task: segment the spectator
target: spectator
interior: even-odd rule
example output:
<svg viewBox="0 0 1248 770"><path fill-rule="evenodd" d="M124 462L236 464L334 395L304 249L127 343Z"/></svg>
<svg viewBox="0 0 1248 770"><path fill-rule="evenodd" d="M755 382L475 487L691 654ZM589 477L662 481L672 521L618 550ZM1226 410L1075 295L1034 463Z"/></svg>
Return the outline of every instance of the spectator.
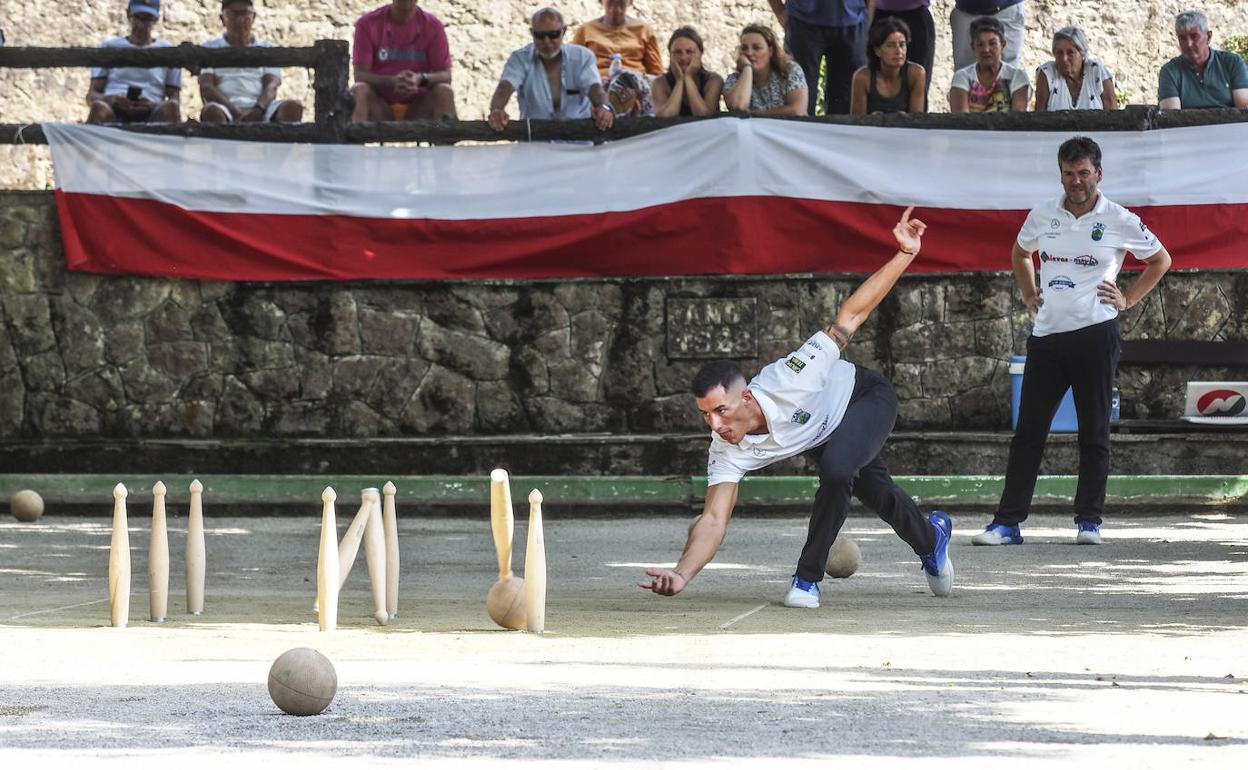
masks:
<svg viewBox="0 0 1248 770"><path fill-rule="evenodd" d="M303 108L300 101L276 98L281 79L281 69L273 67L230 67L221 69L203 68L199 77L200 94L204 105L200 120L205 123L258 122L298 122L302 119ZM255 13L252 0L222 0L221 19L225 33L220 37L206 42L203 46L213 48L240 47L273 47L272 43L256 38L252 31Z"/></svg>
<svg viewBox="0 0 1248 770"><path fill-rule="evenodd" d="M727 110L762 116L798 116L807 114L808 91L802 68L786 56L771 28L764 25L749 25L744 28L740 40L735 71L726 77L724 99Z"/></svg>
<svg viewBox="0 0 1248 770"><path fill-rule="evenodd" d="M785 46L800 67L811 90L818 87L821 61L826 58L823 87L825 114L848 114L850 110L851 83L854 72L866 64L865 48L872 4L866 0L769 0L770 6L786 32ZM816 101L812 94L808 100L807 115L815 115Z"/></svg>
<svg viewBox="0 0 1248 770"><path fill-rule="evenodd" d="M626 14L633 0L602 0L604 12L602 17L582 24L574 34L573 43L589 48L596 55L598 68L605 84L611 75L612 56L618 54L621 68L656 76L663 72L657 38L649 25Z"/></svg>
<svg viewBox="0 0 1248 770"><path fill-rule="evenodd" d="M976 62L956 71L953 76L949 99L951 112L984 112L1027 111L1030 85L1025 71L1003 60L1006 43L1005 31L1000 21L992 16L975 19L971 24L971 39Z"/></svg>
<svg viewBox="0 0 1248 770"><path fill-rule="evenodd" d="M911 112L916 113L925 112L925 94L926 74L922 66L908 60L909 26L903 21L894 17L882 17L872 25L868 39L868 65L859 69L854 75L852 85L851 114Z"/></svg>
<svg viewBox="0 0 1248 770"><path fill-rule="evenodd" d="M911 37L907 50L907 59L922 66L926 74L924 89L924 110L927 110L927 101L930 88L932 68L934 64L935 30L934 21L929 8L931 0L876 0L873 22L877 22L883 18L893 17L905 22L910 29Z"/></svg>
<svg viewBox="0 0 1248 770"><path fill-rule="evenodd" d="M1225 107L1248 108L1248 70L1243 59L1234 52L1211 49L1210 44L1212 37L1205 14L1199 11L1189 11L1178 14L1175 24L1181 54L1167 62L1160 70L1158 92L1159 106L1164 109L1220 108Z"/></svg>
<svg viewBox="0 0 1248 770"><path fill-rule="evenodd" d="M613 124L613 114L595 65L595 56L588 48L562 42L566 29L562 14L554 8L543 8L535 13L530 21L533 42L513 52L509 57L490 103L488 122L493 129L502 132L509 120L505 107L512 94L516 93L522 119L584 119L592 116L596 125L604 130Z"/></svg>
<svg viewBox="0 0 1248 770"><path fill-rule="evenodd" d="M1036 72L1036 111L1079 110L1097 109L1116 110L1117 106L1113 73L1097 60L1087 57L1087 43L1083 32L1078 26L1068 26L1054 33L1052 45L1053 60L1042 65Z"/></svg>
<svg viewBox="0 0 1248 770"><path fill-rule="evenodd" d="M454 120L456 116L451 70L452 62L444 28L439 19L417 7L417 0L393 0L390 4L365 14L356 22L352 61L356 83L350 88L355 103L352 122L416 119Z"/></svg>
<svg viewBox="0 0 1248 770"><path fill-rule="evenodd" d="M180 120L179 98L181 83L181 69L176 67L124 67L114 68L98 67L92 69L89 90L86 99L89 108L88 123L122 122L176 122ZM101 43L103 48L156 48L171 47L169 42L153 38L151 31L159 18L160 0L130 0L126 14L130 29L128 36L111 38Z"/></svg>
<svg viewBox="0 0 1248 770"><path fill-rule="evenodd" d="M706 70L703 65L704 44L700 35L693 27L685 26L674 31L669 40L669 70L652 82L652 93L656 115L660 117L683 116L705 116L717 113L725 80L719 75Z"/></svg>
<svg viewBox="0 0 1248 770"><path fill-rule="evenodd" d="M1025 42L1025 12L1023 0L955 0L955 6L950 15L951 32L955 71L965 68L976 61L972 50L974 33L970 28L973 21L980 17L993 17L1002 24L1005 43L1005 61L1016 67L1021 66L1021 58Z"/></svg>

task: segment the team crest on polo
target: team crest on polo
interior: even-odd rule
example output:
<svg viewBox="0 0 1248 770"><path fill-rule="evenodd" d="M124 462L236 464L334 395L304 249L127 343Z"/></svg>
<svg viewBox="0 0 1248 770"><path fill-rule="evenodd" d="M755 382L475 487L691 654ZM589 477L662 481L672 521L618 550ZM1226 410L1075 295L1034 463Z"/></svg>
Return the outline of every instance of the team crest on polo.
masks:
<svg viewBox="0 0 1248 770"><path fill-rule="evenodd" d="M805 368L806 364L797 357L793 356L786 360L786 366L796 373L800 373Z"/></svg>
<svg viewBox="0 0 1248 770"><path fill-rule="evenodd" d="M805 425L811 418L812 414L804 410L799 409L792 415L791 422L801 425Z"/></svg>
<svg viewBox="0 0 1248 770"><path fill-rule="evenodd" d="M1102 223L1097 222L1094 226L1091 235L1092 241L1100 241L1104 236L1106 226Z"/></svg>

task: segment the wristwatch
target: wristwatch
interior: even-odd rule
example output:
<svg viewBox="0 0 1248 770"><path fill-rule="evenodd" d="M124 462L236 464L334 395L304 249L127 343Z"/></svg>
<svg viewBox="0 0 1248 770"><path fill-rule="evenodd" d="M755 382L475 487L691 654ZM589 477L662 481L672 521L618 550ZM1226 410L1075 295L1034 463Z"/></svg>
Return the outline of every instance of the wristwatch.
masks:
<svg viewBox="0 0 1248 770"><path fill-rule="evenodd" d="M600 109L606 110L614 115L614 110L609 101L607 101L599 105L593 105Z"/></svg>
<svg viewBox="0 0 1248 770"><path fill-rule="evenodd" d="M420 74L419 87L423 88L427 86L428 80L428 74L423 72Z"/></svg>

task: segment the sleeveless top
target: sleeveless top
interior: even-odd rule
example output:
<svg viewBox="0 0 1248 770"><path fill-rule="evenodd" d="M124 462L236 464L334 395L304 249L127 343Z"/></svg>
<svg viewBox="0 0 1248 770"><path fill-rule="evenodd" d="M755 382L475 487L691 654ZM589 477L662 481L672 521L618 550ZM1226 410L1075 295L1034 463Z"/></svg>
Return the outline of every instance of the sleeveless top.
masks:
<svg viewBox="0 0 1248 770"><path fill-rule="evenodd" d="M699 69L695 76L695 81L700 94L704 92L706 83L709 79L707 72L703 69ZM674 76L669 70L662 74L669 88L669 94L675 89L676 81ZM682 116L692 116L693 114L689 106L687 98L682 99L678 115Z"/></svg>
<svg viewBox="0 0 1248 770"><path fill-rule="evenodd" d="M908 112L911 89L909 82L909 75L911 63L907 62L900 74L901 86L899 93L892 97L885 97L879 94L876 83L877 70L869 70L869 84L866 110L868 114Z"/></svg>
<svg viewBox="0 0 1248 770"><path fill-rule="evenodd" d="M1113 77L1112 72L1095 58L1085 58L1081 92L1077 95L1072 95L1065 79L1058 70L1054 61L1050 61L1040 66L1036 72L1044 74L1049 88L1049 99L1047 109L1051 111L1066 110L1105 109L1102 97L1104 81Z"/></svg>

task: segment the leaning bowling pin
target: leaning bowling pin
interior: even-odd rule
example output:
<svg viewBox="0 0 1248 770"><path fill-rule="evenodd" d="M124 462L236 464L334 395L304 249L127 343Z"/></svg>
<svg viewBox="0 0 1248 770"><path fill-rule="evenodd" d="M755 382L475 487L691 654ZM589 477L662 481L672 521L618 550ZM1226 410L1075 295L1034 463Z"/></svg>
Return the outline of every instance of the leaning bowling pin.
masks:
<svg viewBox="0 0 1248 770"><path fill-rule="evenodd" d="M492 532L498 561L498 581L502 582L512 577L511 565L514 529L514 518L508 473L502 469L494 469L490 475L491 515Z"/></svg>
<svg viewBox="0 0 1248 770"><path fill-rule="evenodd" d="M339 572L336 521L334 503L337 495L331 487L326 487L322 495L323 506L322 525L317 568L318 618L321 631L332 631L336 628L339 586Z"/></svg>
<svg viewBox="0 0 1248 770"><path fill-rule="evenodd" d="M526 616L526 627L528 631L540 633L544 631L544 625L546 594L546 559L545 555L541 504L543 499L541 492L535 489L529 494L530 511L525 566L525 582L524 589Z"/></svg>
<svg viewBox="0 0 1248 770"><path fill-rule="evenodd" d="M190 498L186 550L186 568L187 612L193 615L199 615L203 613L206 560L206 553L202 503L203 484L197 479L190 484Z"/></svg>
<svg viewBox="0 0 1248 770"><path fill-rule="evenodd" d="M382 489L384 495L383 516L386 550L386 606L388 617L393 620L397 617L398 601L399 566L400 562L397 527L396 496L397 489L392 482L387 482Z"/></svg>
<svg viewBox="0 0 1248 770"><path fill-rule="evenodd" d="M109 596L111 625L118 628L126 627L128 623L131 575L131 571L126 504L127 490L123 484L119 483L113 489L114 504L113 525L110 546L109 571Z"/></svg>
<svg viewBox="0 0 1248 770"><path fill-rule="evenodd" d="M374 619L378 625L386 626L389 618L386 607L386 548L381 508L378 490L374 488L364 490L369 509L369 517L364 532L365 557L374 601Z"/></svg>
<svg viewBox="0 0 1248 770"><path fill-rule="evenodd" d="M151 527L151 538L149 546L149 621L162 624L167 617L169 577L169 548L166 511L166 500L167 488L160 480L153 487L153 507Z"/></svg>

